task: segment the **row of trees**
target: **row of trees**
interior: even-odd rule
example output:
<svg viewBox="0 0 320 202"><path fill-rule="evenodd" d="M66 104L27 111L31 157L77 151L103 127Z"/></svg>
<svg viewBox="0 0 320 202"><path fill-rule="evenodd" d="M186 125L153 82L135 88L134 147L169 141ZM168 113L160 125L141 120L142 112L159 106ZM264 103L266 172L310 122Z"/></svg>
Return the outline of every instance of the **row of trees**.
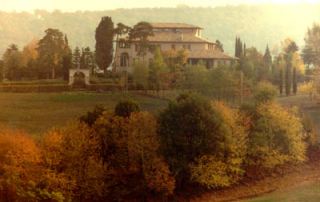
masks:
<svg viewBox="0 0 320 202"><path fill-rule="evenodd" d="M57 78L62 77L64 70L69 68L71 57L71 51L68 44L68 39L63 33L56 29L48 29L45 31L45 35L40 41L34 40L32 41L24 47L21 52L16 45L12 44L6 51L3 56L3 78L10 80L19 80L23 78L30 78L53 79Z"/></svg>
<svg viewBox="0 0 320 202"><path fill-rule="evenodd" d="M2 74L2 78L10 80L33 79L53 79L62 78L67 81L69 77L69 68L75 68L90 69L94 74L95 65L95 54L91 51L89 47L80 49L79 47L75 47L73 53L68 45L68 41L67 36L63 35L63 33L55 29L47 29L44 38L39 41L37 40L33 40L20 51L16 45L12 44L6 51L3 56Z"/></svg>
<svg viewBox="0 0 320 202"><path fill-rule="evenodd" d="M112 112L100 107L80 118L79 122L71 124L64 128L52 130L42 137L38 144L28 136L1 129L0 138L1 149L0 154L1 165L0 190L1 201L26 200L43 201L47 200L56 201L74 200L78 201L143 200L154 197L167 199L177 191L181 191L191 184L193 187L218 188L227 187L239 182L253 171L255 175L266 174L283 165L300 163L304 161L308 144L309 135L305 132L301 120L295 111L284 108L274 102L276 90L271 84L262 83L255 92L255 104L243 106L239 109L232 108L222 102L215 101L211 102L205 98L195 94L183 94L173 101L157 116L141 110L137 103L130 101L121 101Z"/></svg>

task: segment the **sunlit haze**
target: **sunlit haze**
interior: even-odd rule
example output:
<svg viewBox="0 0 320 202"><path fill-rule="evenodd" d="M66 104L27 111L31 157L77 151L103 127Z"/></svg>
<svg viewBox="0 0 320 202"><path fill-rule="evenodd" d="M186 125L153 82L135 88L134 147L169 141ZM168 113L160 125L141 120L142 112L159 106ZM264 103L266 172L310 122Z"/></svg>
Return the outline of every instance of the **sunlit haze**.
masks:
<svg viewBox="0 0 320 202"><path fill-rule="evenodd" d="M294 4L305 3L312 4L319 3L320 0L163 0L159 1L141 0L116 0L118 1L110 0L93 0L89 1L75 0L0 0L0 10L11 11L31 11L36 9L40 9L53 10L57 9L65 11L86 10L105 10L121 8L134 8L157 7L170 7L183 6L206 7L210 7L228 5L251 4Z"/></svg>

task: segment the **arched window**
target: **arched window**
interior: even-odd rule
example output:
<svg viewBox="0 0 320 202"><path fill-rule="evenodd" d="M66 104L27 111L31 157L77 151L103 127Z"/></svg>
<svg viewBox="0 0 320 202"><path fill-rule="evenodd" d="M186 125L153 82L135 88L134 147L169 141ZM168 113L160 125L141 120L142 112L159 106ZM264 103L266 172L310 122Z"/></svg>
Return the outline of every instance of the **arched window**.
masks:
<svg viewBox="0 0 320 202"><path fill-rule="evenodd" d="M123 67L128 67L129 65L129 57L128 53L122 53L120 57L120 66Z"/></svg>

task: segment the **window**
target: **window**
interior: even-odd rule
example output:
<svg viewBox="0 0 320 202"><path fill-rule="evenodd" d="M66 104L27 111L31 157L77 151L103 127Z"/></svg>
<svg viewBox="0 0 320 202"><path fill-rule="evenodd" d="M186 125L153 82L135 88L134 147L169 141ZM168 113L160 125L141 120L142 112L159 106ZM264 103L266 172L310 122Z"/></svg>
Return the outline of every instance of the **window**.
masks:
<svg viewBox="0 0 320 202"><path fill-rule="evenodd" d="M123 67L128 67L129 65L129 57L128 53L122 53L120 57L120 66Z"/></svg>
<svg viewBox="0 0 320 202"><path fill-rule="evenodd" d="M189 43L188 48L190 51L191 49L191 45Z"/></svg>
<svg viewBox="0 0 320 202"><path fill-rule="evenodd" d="M119 41L119 47L122 48L130 48L130 44L127 42L123 41Z"/></svg>
<svg viewBox="0 0 320 202"><path fill-rule="evenodd" d="M176 50L176 48L175 44L172 44L171 47L173 50Z"/></svg>

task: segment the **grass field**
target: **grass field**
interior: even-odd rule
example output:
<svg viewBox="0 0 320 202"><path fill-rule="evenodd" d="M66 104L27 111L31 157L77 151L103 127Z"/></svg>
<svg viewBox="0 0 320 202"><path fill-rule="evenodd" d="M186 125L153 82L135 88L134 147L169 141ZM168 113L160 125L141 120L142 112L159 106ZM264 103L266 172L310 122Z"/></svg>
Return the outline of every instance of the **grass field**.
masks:
<svg viewBox="0 0 320 202"><path fill-rule="evenodd" d="M95 105L102 105L110 109L111 109L115 106L117 102L128 97L138 102L142 108L149 111L156 112L167 105L167 101L150 97L134 94L112 93L96 93L74 92L68 93L25 93L27 94L19 93L0 93L0 107L1 111L0 116L0 123L7 125L10 127L23 130L34 135L38 135L53 127L57 127L65 125L70 121L76 119L88 111L93 109Z"/></svg>

